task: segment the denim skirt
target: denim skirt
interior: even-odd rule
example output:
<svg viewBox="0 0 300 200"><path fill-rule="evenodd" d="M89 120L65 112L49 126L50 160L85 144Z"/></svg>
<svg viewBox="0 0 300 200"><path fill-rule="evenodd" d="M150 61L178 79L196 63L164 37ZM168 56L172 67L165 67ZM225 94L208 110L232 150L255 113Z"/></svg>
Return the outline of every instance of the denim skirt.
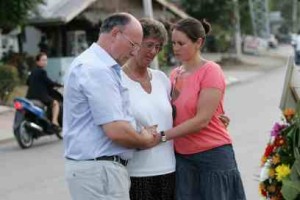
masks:
<svg viewBox="0 0 300 200"><path fill-rule="evenodd" d="M246 200L246 199L242 182L237 166L233 150L232 145L225 145L207 151L189 155L176 154L176 200Z"/></svg>

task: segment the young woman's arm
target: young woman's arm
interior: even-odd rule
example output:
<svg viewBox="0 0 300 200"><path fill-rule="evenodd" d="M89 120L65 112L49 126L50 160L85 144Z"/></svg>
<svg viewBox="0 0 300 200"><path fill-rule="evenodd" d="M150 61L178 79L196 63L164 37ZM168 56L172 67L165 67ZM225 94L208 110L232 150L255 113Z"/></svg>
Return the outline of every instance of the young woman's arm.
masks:
<svg viewBox="0 0 300 200"><path fill-rule="evenodd" d="M167 138L167 140L176 138L184 136L190 134L199 132L199 131L207 126L216 110L222 97L222 93L220 89L212 88L208 88L202 90L199 96L199 98L197 106L197 111L196 115L192 118L177 126L173 128L166 131L165 130L165 134Z"/></svg>

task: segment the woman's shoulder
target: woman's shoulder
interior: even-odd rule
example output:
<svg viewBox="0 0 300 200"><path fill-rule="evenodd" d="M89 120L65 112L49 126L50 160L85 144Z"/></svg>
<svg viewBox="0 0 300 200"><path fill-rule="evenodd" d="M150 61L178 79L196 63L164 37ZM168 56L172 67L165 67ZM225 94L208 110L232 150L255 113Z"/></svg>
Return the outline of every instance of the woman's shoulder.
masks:
<svg viewBox="0 0 300 200"><path fill-rule="evenodd" d="M149 69L149 70L152 75L154 79L159 80L159 82L160 82L169 87L170 83L170 80L166 74L166 73L160 70L154 69Z"/></svg>
<svg viewBox="0 0 300 200"><path fill-rule="evenodd" d="M175 75L179 73L180 71L181 66L176 66L178 67L175 67L171 70L170 75L170 79L172 79L176 76Z"/></svg>
<svg viewBox="0 0 300 200"><path fill-rule="evenodd" d="M221 66L217 63L213 61L209 60L207 60L205 64L206 68L209 69L214 68L212 69L217 69L221 70Z"/></svg>
<svg viewBox="0 0 300 200"><path fill-rule="evenodd" d="M162 70L149 68L148 69L153 76L164 79L168 79L167 74L166 76L165 72L161 71Z"/></svg>
<svg viewBox="0 0 300 200"><path fill-rule="evenodd" d="M202 74L205 73L203 74L212 73L219 73L217 74L221 73L222 75L223 71L220 65L217 63L213 61L207 60L203 67L203 71L200 67L200 70L198 70L198 74Z"/></svg>

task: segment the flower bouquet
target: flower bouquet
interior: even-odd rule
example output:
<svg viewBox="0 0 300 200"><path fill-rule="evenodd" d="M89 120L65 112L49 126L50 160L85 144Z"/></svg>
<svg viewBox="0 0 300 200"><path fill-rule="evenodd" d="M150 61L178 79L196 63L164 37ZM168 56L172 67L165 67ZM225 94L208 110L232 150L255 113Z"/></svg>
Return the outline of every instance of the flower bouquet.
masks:
<svg viewBox="0 0 300 200"><path fill-rule="evenodd" d="M281 123L275 123L275 124L271 132L270 140L265 149L265 151L262 157L262 165L260 177L259 189L262 196L261 200L300 200L300 130L300 103L296 111L292 109L286 109L283 113L283 118Z"/></svg>

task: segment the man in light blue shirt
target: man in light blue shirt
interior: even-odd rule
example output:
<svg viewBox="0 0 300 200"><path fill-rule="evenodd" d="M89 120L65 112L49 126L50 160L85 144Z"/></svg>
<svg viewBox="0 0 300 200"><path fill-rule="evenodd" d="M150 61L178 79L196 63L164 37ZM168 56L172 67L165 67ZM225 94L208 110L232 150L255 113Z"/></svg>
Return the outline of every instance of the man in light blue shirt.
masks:
<svg viewBox="0 0 300 200"><path fill-rule="evenodd" d="M72 199L81 200L103 199L108 200L122 199L129 200L129 194L130 180L125 167L128 159L132 157L133 149L140 148L149 148L154 146L159 143L160 139L155 133L151 133L144 128L139 134L134 129L135 125L129 109L130 103L127 88L123 87L120 74L120 65L123 65L130 57L135 55L139 49L143 37L142 28L138 20L131 15L126 13L118 13L112 15L105 19L100 29L100 34L97 42L77 57L73 62L67 75L65 80L63 125L64 143L66 163L65 167L66 171L66 177Z"/></svg>

